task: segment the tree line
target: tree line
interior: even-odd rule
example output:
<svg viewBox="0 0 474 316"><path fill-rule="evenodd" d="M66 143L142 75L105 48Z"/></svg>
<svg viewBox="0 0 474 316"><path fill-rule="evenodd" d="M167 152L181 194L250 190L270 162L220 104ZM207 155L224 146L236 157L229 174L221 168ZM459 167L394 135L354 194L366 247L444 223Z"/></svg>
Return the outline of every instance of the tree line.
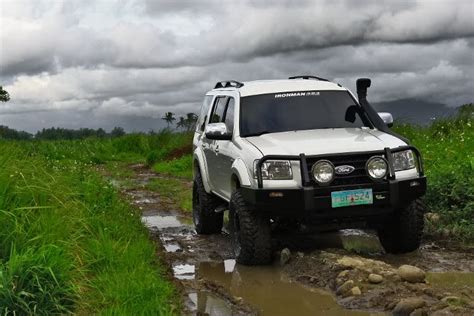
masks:
<svg viewBox="0 0 474 316"><path fill-rule="evenodd" d="M92 137L99 138L113 138L122 136L126 134L125 130L120 127L116 127L109 132L107 132L101 128L97 129L83 128L77 130L62 128L45 128L39 131L35 135L24 131L18 131L9 127L0 125L0 139L23 140L35 139L46 140L68 140L83 139Z"/></svg>
<svg viewBox="0 0 474 316"><path fill-rule="evenodd" d="M9 127L0 125L0 139L25 140L32 139L57 140L65 140L82 139L91 137L102 138L112 138L122 136L126 134L125 130L121 127L115 127L112 131L108 133L102 128L97 129L83 128L77 130L62 128L45 128L38 132L34 135L24 131L18 131ZM189 132L194 129L197 121L198 117L195 113L187 113L186 116L180 116L178 120L176 119L175 114L168 111L162 119L167 123L168 130L176 120L176 129ZM9 93L0 86L0 102L7 102L11 99Z"/></svg>
<svg viewBox="0 0 474 316"><path fill-rule="evenodd" d="M176 128L179 129L183 130L188 132L194 130L195 127L198 119L198 116L194 113L187 113L186 116L181 116L177 119L176 120L175 114L171 112L167 112L162 118L167 124L168 129L171 129L170 128L175 121L176 123Z"/></svg>
<svg viewBox="0 0 474 316"><path fill-rule="evenodd" d="M106 132L103 128L96 129L86 128L76 129L78 130L63 128L58 128L54 127L50 128L45 128L33 134L23 131L19 131L8 127L0 125L0 139L23 140L35 139L44 140L72 140L83 139L92 137L99 138L113 138L122 136L126 134L125 130L121 127L115 127L110 132ZM182 116L177 120L174 113L167 112L162 119L167 123L167 129L170 130L173 123L176 121L176 129L187 132L192 131L195 127L198 117L195 113L187 113L185 117Z"/></svg>

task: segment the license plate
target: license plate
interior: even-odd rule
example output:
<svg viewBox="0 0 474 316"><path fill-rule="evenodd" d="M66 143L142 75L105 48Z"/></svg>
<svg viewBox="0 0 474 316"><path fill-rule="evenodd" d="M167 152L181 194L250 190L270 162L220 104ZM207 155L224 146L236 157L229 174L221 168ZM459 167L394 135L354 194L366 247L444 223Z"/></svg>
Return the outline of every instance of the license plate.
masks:
<svg viewBox="0 0 474 316"><path fill-rule="evenodd" d="M372 189L356 189L358 190L339 191L331 193L332 205L333 208L349 206L373 204L373 196Z"/></svg>

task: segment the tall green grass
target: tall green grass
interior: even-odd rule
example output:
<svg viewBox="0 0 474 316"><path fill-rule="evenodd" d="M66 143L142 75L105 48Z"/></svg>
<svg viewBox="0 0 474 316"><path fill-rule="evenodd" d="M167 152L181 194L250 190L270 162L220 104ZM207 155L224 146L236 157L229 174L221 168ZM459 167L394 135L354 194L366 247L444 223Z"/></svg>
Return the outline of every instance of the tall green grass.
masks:
<svg viewBox="0 0 474 316"><path fill-rule="evenodd" d="M193 174L192 166L193 160L192 154L187 154L176 159L161 161L157 162L153 167L153 171L154 170L159 173L185 178L191 181Z"/></svg>
<svg viewBox="0 0 474 316"><path fill-rule="evenodd" d="M119 156L131 160L144 156L133 151L136 147L124 152L119 151L123 143L97 140L85 141L12 143L0 142L0 307L0 314L40 314L44 315L73 313L86 314L171 314L179 312L179 301L172 283L166 279L166 271L156 258L154 246L140 220L140 215L122 201L113 187L105 181L94 169L93 165ZM92 158L102 155L102 159L96 161Z"/></svg>
<svg viewBox="0 0 474 316"><path fill-rule="evenodd" d="M430 226L434 232L448 231L451 236L467 241L474 241L474 109L474 105L464 105L459 112L458 116L450 119L438 120L428 127L401 124L395 127L396 131L410 139L413 144L422 152L428 181L428 189L425 199L430 211L440 215L441 220Z"/></svg>

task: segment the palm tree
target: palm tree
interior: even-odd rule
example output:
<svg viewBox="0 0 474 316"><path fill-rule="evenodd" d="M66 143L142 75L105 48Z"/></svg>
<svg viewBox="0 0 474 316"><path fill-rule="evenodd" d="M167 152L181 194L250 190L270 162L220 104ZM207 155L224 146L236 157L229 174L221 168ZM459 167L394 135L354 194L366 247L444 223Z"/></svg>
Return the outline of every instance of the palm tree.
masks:
<svg viewBox="0 0 474 316"><path fill-rule="evenodd" d="M162 117L162 120L166 121L168 129L170 125L171 124L173 124L171 123L177 119L174 117L174 113L170 112L166 112L164 117Z"/></svg>
<svg viewBox="0 0 474 316"><path fill-rule="evenodd" d="M192 113L187 113L186 116L185 123L186 121L185 125L188 132L195 128L195 125L197 121L198 117L196 114Z"/></svg>
<svg viewBox="0 0 474 316"><path fill-rule="evenodd" d="M179 119L179 121L177 123L177 128L183 128L183 130L186 126L186 122L185 118L181 116Z"/></svg>

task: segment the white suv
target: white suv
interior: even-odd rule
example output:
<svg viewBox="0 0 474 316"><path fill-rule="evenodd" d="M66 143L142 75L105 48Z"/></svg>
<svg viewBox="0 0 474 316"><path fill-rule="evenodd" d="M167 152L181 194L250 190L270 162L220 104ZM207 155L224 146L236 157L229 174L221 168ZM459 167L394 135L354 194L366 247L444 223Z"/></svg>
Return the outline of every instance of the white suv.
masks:
<svg viewBox="0 0 474 316"><path fill-rule="evenodd" d="M220 82L206 95L199 118L193 142L194 172L193 201L193 215L196 231L201 234L221 233L223 225L223 212L229 208L229 229L237 262L245 264L268 264L272 258L271 234L282 224L287 224L295 230L332 230L351 227L367 227L377 230L382 244L387 252L398 253L412 251L419 247L423 226L424 207L419 198L426 192L426 180L419 151L389 129L394 120L389 113L377 113L367 101L366 94L370 79L357 79L358 100L347 88L316 76L295 76L285 80L275 80L246 82L228 81Z"/></svg>

